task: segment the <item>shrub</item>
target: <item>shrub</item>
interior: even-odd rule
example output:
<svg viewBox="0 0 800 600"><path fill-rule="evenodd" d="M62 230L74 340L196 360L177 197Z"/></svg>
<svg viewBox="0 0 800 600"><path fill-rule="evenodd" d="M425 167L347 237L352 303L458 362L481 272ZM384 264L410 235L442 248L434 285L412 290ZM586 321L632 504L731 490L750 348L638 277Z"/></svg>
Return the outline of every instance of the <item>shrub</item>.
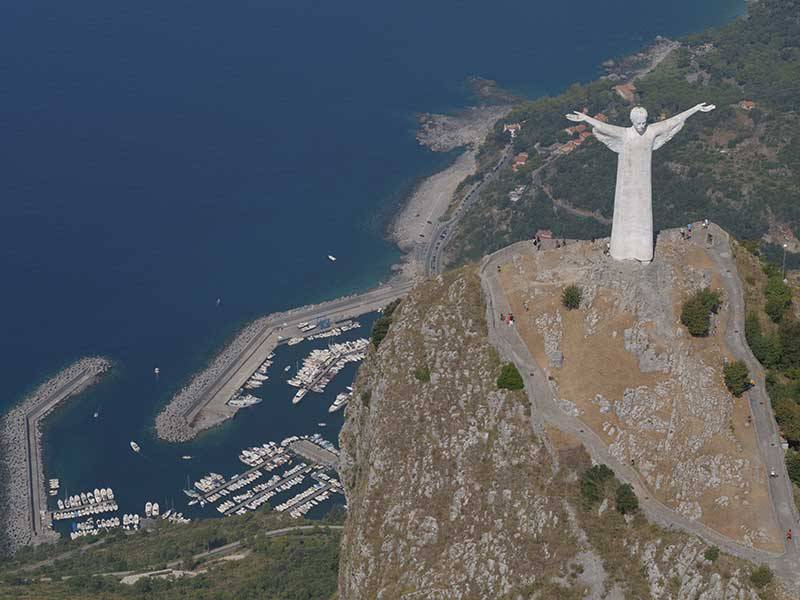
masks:
<svg viewBox="0 0 800 600"><path fill-rule="evenodd" d="M779 359L784 368L789 369L800 367L800 323L791 319L785 319L779 328L778 335L781 352Z"/></svg>
<svg viewBox="0 0 800 600"><path fill-rule="evenodd" d="M580 484L581 495L588 506L598 503L605 495L605 483L614 477L613 471L607 466L603 464L598 464L586 470L581 477Z"/></svg>
<svg viewBox="0 0 800 600"><path fill-rule="evenodd" d="M797 485L800 485L800 452L790 449L786 451L785 460L788 474L791 481Z"/></svg>
<svg viewBox="0 0 800 600"><path fill-rule="evenodd" d="M764 294L766 299L765 311L773 322L780 322L791 304L791 290L788 285L784 283L781 274L777 273L770 276L764 290Z"/></svg>
<svg viewBox="0 0 800 600"><path fill-rule="evenodd" d="M792 444L800 444L800 406L792 398L774 398L772 393L770 393L772 405L775 415L776 420L779 424L782 435Z"/></svg>
<svg viewBox="0 0 800 600"><path fill-rule="evenodd" d="M685 325L692 336L704 336L708 335L710 327L710 316L712 312L716 313L722 300L718 291L705 288L698 291L683 303L681 314L681 322Z"/></svg>
<svg viewBox="0 0 800 600"><path fill-rule="evenodd" d="M747 367L742 361L735 361L724 365L723 370L725 383L730 392L736 397L740 397L743 392L750 388L750 384L749 375Z"/></svg>
<svg viewBox="0 0 800 600"><path fill-rule="evenodd" d="M751 572L750 579L751 583L758 588L764 588L773 581L773 573L767 566L762 565Z"/></svg>
<svg viewBox="0 0 800 600"><path fill-rule="evenodd" d="M716 561L719 556L719 548L716 546L711 546L706 549L704 553L704 558L709 561L713 562Z"/></svg>
<svg viewBox="0 0 800 600"><path fill-rule="evenodd" d="M624 515L635 512L639 507L638 499L631 485L626 483L624 483L619 485L616 491L615 505L617 511Z"/></svg>
<svg viewBox="0 0 800 600"><path fill-rule="evenodd" d="M521 375L515 365L509 362L503 365L499 377L498 375L497 384L498 388L512 390L520 390L524 388L524 383Z"/></svg>
<svg viewBox="0 0 800 600"><path fill-rule="evenodd" d="M750 253L755 256L760 256L760 249L761 241L757 239L752 240L745 240L741 242L741 245Z"/></svg>
<svg viewBox="0 0 800 600"><path fill-rule="evenodd" d="M394 312L400 303L399 298L389 304L385 307L381 316L374 322L371 335L371 340L375 348L377 349L387 334L392 321L392 317Z"/></svg>
<svg viewBox="0 0 800 600"><path fill-rule="evenodd" d="M566 309L571 310L579 308L582 297L582 289L575 285L570 285L565 288L562 293L562 304Z"/></svg>
<svg viewBox="0 0 800 600"><path fill-rule="evenodd" d="M775 367L781 364L783 354L781 336L774 334L765 335L762 331L761 325L755 312L749 312L746 318L745 325L745 331L747 342L756 358L765 366L769 368Z"/></svg>
<svg viewBox="0 0 800 600"><path fill-rule="evenodd" d="M417 380L421 382L426 383L430 382L431 377L429 368L426 366L421 367L417 367L414 371L414 376Z"/></svg>

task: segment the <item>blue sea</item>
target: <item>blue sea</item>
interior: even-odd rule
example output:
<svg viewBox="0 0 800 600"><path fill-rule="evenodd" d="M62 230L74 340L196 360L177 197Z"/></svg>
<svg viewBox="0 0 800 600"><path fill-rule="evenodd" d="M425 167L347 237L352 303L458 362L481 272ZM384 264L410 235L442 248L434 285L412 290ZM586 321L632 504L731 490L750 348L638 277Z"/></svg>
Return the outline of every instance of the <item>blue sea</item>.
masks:
<svg viewBox="0 0 800 600"><path fill-rule="evenodd" d="M594 79L603 60L636 50L659 34L675 37L728 21L744 11L744 0L648 2L591 2L375 1L246 0L231 4L206 1L8 0L0 20L0 393L0 412L79 355L102 354L114 360L114 372L101 384L59 410L47 421L45 439L46 472L72 491L110 485L117 491L122 510L141 512L145 499L184 505L185 480L211 470L232 474L240 448L291 434L321 432L336 441L343 413L328 417L327 404L352 380L353 368L341 374L323 397L312 396L292 407L289 389L278 376L265 389L265 401L237 419L183 447L157 443L152 430L154 415L245 322L263 314L362 290L388 278L399 253L384 239L385 222L420 178L444 167L452 157L431 153L415 144L415 112L453 110L470 103L465 78L478 74L526 96L558 92L572 82ZM282 350L276 367L295 363L309 347ZM131 438L143 445L142 456L129 451Z"/></svg>

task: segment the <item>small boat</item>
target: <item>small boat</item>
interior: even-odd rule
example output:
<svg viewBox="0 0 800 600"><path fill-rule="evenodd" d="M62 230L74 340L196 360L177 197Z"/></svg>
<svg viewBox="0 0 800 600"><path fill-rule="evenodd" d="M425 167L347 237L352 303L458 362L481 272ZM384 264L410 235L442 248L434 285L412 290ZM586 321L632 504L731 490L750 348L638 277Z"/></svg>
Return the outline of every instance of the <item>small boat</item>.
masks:
<svg viewBox="0 0 800 600"><path fill-rule="evenodd" d="M152 503L148 501L145 505L145 511L144 509L145 515L146 517L150 517L152 514L152 509L153 505Z"/></svg>
<svg viewBox="0 0 800 600"><path fill-rule="evenodd" d="M180 458L183 460L190 460L194 457L190 455L185 455Z"/></svg>
<svg viewBox="0 0 800 600"><path fill-rule="evenodd" d="M287 365L284 369L284 372L287 372L291 370L291 365Z"/></svg>
<svg viewBox="0 0 800 600"><path fill-rule="evenodd" d="M328 255L328 259L332 262L334 262L338 259L336 257L332 255Z"/></svg>
<svg viewBox="0 0 800 600"><path fill-rule="evenodd" d="M160 369L157 367L155 367L154 369L154 373L157 377L160 373Z"/></svg>
<svg viewBox="0 0 800 600"><path fill-rule="evenodd" d="M130 446L134 452L138 453L141 451L141 447L134 441L130 441Z"/></svg>
<svg viewBox="0 0 800 600"><path fill-rule="evenodd" d="M319 422L318 425L320 427L325 427L326 425L327 424L323 422Z"/></svg>

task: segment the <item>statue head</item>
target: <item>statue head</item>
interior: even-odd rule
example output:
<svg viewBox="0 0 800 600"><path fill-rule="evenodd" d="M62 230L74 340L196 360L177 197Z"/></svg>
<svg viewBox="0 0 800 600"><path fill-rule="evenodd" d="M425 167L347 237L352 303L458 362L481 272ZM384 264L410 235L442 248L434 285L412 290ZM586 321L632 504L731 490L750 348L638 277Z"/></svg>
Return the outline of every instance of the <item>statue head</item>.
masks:
<svg viewBox="0 0 800 600"><path fill-rule="evenodd" d="M634 128L640 135L646 130L648 113L642 106L635 106L630 113L630 118Z"/></svg>

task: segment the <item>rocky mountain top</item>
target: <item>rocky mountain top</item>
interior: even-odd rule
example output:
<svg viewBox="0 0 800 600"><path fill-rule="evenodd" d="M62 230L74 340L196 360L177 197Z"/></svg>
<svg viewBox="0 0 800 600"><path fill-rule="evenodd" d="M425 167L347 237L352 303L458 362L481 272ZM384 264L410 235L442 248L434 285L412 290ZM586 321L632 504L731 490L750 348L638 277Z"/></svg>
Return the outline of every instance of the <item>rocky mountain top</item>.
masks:
<svg viewBox="0 0 800 600"><path fill-rule="evenodd" d="M589 506L582 500L580 478L592 463L578 442L556 430L534 434L530 401L525 392L498 389L497 380L502 365L487 336L486 309L475 267L465 267L419 285L395 312L389 333L360 369L341 438L341 467L349 508L340 561L339 597L351 599L554 598L697 598L702 600L758 597L750 578L753 566L728 556L707 558L708 545L694 537L655 527L639 513L623 515L614 506L614 497L605 496L599 505Z"/></svg>

